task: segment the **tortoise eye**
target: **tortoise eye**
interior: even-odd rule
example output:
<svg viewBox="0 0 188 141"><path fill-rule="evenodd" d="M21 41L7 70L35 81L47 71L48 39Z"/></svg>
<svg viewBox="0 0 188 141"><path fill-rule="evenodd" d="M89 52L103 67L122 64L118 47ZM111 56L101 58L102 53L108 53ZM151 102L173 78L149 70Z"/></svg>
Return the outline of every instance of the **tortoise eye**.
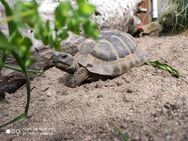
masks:
<svg viewBox="0 0 188 141"><path fill-rule="evenodd" d="M65 59L69 56L66 54L62 55L61 56L62 59Z"/></svg>

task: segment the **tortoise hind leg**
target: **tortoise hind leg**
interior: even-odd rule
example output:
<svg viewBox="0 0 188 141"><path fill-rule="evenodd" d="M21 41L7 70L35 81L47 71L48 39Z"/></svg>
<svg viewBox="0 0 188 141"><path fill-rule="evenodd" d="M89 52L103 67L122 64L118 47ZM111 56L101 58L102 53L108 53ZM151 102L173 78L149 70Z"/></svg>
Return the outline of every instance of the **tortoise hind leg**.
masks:
<svg viewBox="0 0 188 141"><path fill-rule="evenodd" d="M87 69L82 67L80 68L70 77L69 82L69 86L73 88L77 86L81 85L81 83L89 77L89 73Z"/></svg>

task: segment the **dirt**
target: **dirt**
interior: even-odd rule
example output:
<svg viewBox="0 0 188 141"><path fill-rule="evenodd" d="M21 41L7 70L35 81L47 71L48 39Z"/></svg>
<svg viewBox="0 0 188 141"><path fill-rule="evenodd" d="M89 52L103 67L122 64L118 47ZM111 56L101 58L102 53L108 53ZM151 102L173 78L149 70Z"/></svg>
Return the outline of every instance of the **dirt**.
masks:
<svg viewBox="0 0 188 141"><path fill-rule="evenodd" d="M175 78L168 73L146 65L138 68L133 68L127 73L111 80L104 81L100 80L95 82L85 84L76 88L71 88L67 87L63 84L63 80L65 73L55 68L48 69L43 75L35 78L32 82L32 92L29 116L27 120L14 123L6 127L1 130L0 137L0 141L52 141L123 141L117 129L121 130L122 133L128 135L129 141L188 141L188 37L180 36L175 36L171 37L145 37L137 39L141 48L143 49L150 59L165 62L176 68L182 75L180 78ZM23 87L15 93L10 95L6 95L6 99L0 102L0 124L4 123L15 117L24 110L26 95L26 89Z"/></svg>

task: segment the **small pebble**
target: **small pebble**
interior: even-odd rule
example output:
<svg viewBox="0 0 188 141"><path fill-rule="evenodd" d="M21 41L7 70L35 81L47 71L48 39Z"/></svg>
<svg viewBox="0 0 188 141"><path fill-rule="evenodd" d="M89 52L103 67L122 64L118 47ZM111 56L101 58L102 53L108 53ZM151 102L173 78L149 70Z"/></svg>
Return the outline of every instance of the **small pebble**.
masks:
<svg viewBox="0 0 188 141"><path fill-rule="evenodd" d="M127 89L127 93L132 93L134 92L130 89Z"/></svg>
<svg viewBox="0 0 188 141"><path fill-rule="evenodd" d="M124 75L122 78L126 83L130 83L129 79L128 81L127 79Z"/></svg>
<svg viewBox="0 0 188 141"><path fill-rule="evenodd" d="M103 98L103 96L104 95L101 94L97 95L97 98Z"/></svg>
<svg viewBox="0 0 188 141"><path fill-rule="evenodd" d="M42 88L42 92L44 92L48 90L49 89L49 85L48 87L44 87Z"/></svg>
<svg viewBox="0 0 188 141"><path fill-rule="evenodd" d="M40 98L39 101L45 101L47 99L43 98Z"/></svg>
<svg viewBox="0 0 188 141"><path fill-rule="evenodd" d="M52 97L54 95L55 96L56 95L56 91L49 89L46 94L47 97Z"/></svg>
<svg viewBox="0 0 188 141"><path fill-rule="evenodd" d="M121 82L116 82L117 86L122 86L124 84Z"/></svg>
<svg viewBox="0 0 188 141"><path fill-rule="evenodd" d="M86 103L86 106L91 107L91 104L90 103Z"/></svg>

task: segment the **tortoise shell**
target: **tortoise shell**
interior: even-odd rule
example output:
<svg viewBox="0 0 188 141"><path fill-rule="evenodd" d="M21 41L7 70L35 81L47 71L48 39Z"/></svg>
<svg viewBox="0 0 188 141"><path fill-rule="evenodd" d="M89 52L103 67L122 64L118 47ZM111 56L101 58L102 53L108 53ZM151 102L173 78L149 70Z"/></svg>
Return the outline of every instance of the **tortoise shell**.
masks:
<svg viewBox="0 0 188 141"><path fill-rule="evenodd" d="M119 31L113 30L109 31L103 31L97 41L92 40L90 39L86 39L83 43L79 45L79 51L75 56L75 58L81 66L86 67L88 71L94 73L102 75L111 76L118 76L126 72L131 68L135 66L138 66L144 63L144 58L143 54L139 51L137 47L137 43L131 35Z"/></svg>

